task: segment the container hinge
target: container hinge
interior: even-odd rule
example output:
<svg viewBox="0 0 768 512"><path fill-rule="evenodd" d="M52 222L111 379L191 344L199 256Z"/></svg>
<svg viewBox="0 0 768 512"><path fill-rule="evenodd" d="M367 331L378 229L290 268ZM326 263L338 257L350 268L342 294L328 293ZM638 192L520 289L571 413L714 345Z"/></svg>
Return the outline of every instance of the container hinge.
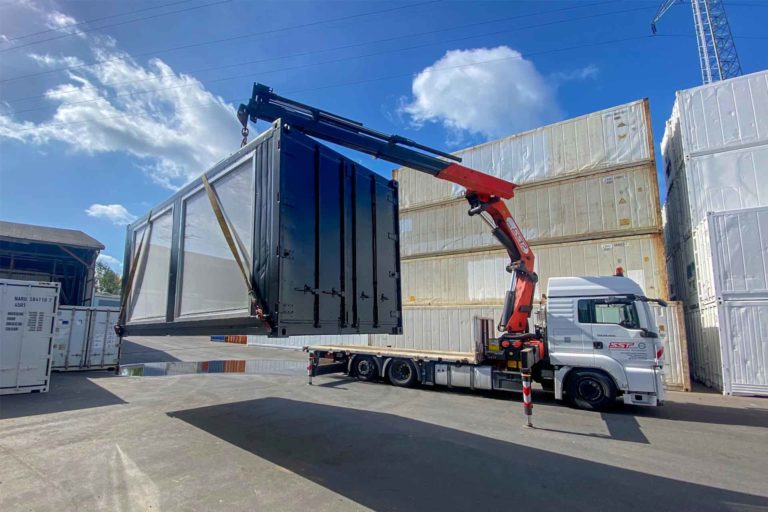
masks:
<svg viewBox="0 0 768 512"><path fill-rule="evenodd" d="M311 287L305 284L303 288L294 288L294 291L298 291L304 293L309 293L314 295L318 295L318 289L314 288Z"/></svg>
<svg viewBox="0 0 768 512"><path fill-rule="evenodd" d="M401 313L398 311L393 310L391 311L390 312L390 317L395 318L399 318L401 317Z"/></svg>
<svg viewBox="0 0 768 512"><path fill-rule="evenodd" d="M334 288L330 289L332 290L324 290L320 293L331 295L333 296L344 297L344 292L339 291Z"/></svg>
<svg viewBox="0 0 768 512"><path fill-rule="evenodd" d="M389 239L396 241L398 241L398 236L396 233L388 232L388 234L387 235Z"/></svg>
<svg viewBox="0 0 768 512"><path fill-rule="evenodd" d="M399 279L400 277L400 276L399 272L393 271L389 271L388 274L389 277Z"/></svg>
<svg viewBox="0 0 768 512"><path fill-rule="evenodd" d="M282 249L278 247L277 251L277 255L279 258L288 259L292 259L293 257L293 250Z"/></svg>
<svg viewBox="0 0 768 512"><path fill-rule="evenodd" d="M382 293L380 296L380 301L383 302L391 299L389 299L389 298Z"/></svg>

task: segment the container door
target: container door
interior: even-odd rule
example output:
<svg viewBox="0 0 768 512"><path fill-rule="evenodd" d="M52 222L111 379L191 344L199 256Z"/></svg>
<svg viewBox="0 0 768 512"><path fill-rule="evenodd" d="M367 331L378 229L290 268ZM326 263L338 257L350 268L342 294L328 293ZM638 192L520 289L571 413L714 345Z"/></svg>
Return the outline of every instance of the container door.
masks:
<svg viewBox="0 0 768 512"><path fill-rule="evenodd" d="M60 330L63 328L67 331L65 340L62 331L55 339L54 346L57 347L54 353L54 367L73 368L78 368L84 365L85 361L85 353L87 348L89 324L89 311L84 309L75 309L68 313L65 318L60 318ZM69 326L63 325L63 322L69 320ZM60 349L63 344L65 344L64 350Z"/></svg>
<svg viewBox="0 0 768 512"><path fill-rule="evenodd" d="M26 296L19 295L19 300L14 300L13 305L19 305L18 310L24 311L21 341L21 349L16 360L18 365L18 374L17 387L45 385L48 379L51 342L54 318L52 304L56 299L52 296L49 289L40 289L30 287L22 291Z"/></svg>
<svg viewBox="0 0 768 512"><path fill-rule="evenodd" d="M117 321L119 313L112 311L100 311L92 310L91 325L90 345L87 359L89 367L102 367L113 366L117 364L118 353L119 349L119 338L114 331L114 326Z"/></svg>
<svg viewBox="0 0 768 512"><path fill-rule="evenodd" d="M720 341L723 352L722 356L724 371L724 392L728 394L768 396L768 299L755 301L725 301L719 305L720 315Z"/></svg>

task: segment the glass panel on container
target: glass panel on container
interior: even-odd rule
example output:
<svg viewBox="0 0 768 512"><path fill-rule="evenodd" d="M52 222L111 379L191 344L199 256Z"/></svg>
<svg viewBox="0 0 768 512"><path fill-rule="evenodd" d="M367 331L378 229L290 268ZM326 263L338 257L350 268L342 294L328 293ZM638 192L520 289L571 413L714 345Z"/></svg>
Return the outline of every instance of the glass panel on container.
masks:
<svg viewBox="0 0 768 512"><path fill-rule="evenodd" d="M149 239L144 238L144 244L139 260L131 300L130 316L129 321L149 319L165 319L166 315L172 234L173 215L171 209L152 221L152 227L148 234ZM136 231L134 235L134 247L137 248L146 227Z"/></svg>
<svg viewBox="0 0 768 512"><path fill-rule="evenodd" d="M205 191L201 190L185 201L184 228L181 292L179 307L179 316L242 310L248 307L247 289L240 271L219 226ZM245 259L244 263L249 273L252 266L251 250L253 235L253 161L249 159L212 184L218 196L222 210Z"/></svg>

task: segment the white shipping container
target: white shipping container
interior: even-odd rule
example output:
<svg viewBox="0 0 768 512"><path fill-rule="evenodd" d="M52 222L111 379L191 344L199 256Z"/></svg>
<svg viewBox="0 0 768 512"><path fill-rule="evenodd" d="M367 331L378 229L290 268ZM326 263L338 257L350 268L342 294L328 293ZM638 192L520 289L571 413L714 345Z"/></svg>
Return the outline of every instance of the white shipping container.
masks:
<svg viewBox="0 0 768 512"><path fill-rule="evenodd" d="M768 70L717 82L677 92L676 100L679 110L680 133L684 154L689 156L706 152L717 152L726 149L768 143Z"/></svg>
<svg viewBox="0 0 768 512"><path fill-rule="evenodd" d="M494 325L500 318L502 311L502 306L480 306L465 305L458 307L408 307L403 309L403 335L370 335L370 346L376 346L426 350L464 352L475 353L474 337L474 318L494 318Z"/></svg>
<svg viewBox="0 0 768 512"><path fill-rule="evenodd" d="M729 301L713 302L686 312L686 322L691 358L692 375L697 380L708 386L721 390L724 394L768 396L768 300L756 300L754 301Z"/></svg>
<svg viewBox="0 0 768 512"><path fill-rule="evenodd" d="M51 348L55 317L58 307L59 283L49 283L0 279L0 395L35 392L48 392L51 368Z"/></svg>
<svg viewBox="0 0 768 512"><path fill-rule="evenodd" d="M517 189L515 197L506 204L530 243L591 239L659 231L661 227L656 173L653 165L644 165L623 170L577 177L553 183L528 185ZM467 201L460 201L423 208L400 211L400 248L401 256L446 252L453 252L499 247L499 243L492 235L485 222L477 216L469 217Z"/></svg>
<svg viewBox="0 0 768 512"><path fill-rule="evenodd" d="M536 271L540 277L535 297L538 301L550 277L574 276L613 275L617 267L623 267L626 275L636 281L650 297L667 298L668 288L661 235L645 235L551 245L533 246L536 257ZM505 251L494 250L455 255L406 259L401 260L402 284L402 299L404 305L502 304L510 282L510 275L505 270L509 258Z"/></svg>
<svg viewBox="0 0 768 512"><path fill-rule="evenodd" d="M693 306L699 303L697 284L697 277L696 264L694 252L694 241L692 236L688 236L676 247L667 253L667 266L669 281L669 291L671 299L681 301L687 306Z"/></svg>
<svg viewBox="0 0 768 512"><path fill-rule="evenodd" d="M693 235L696 261L698 293L701 301L708 302L716 300L745 300L768 299L768 207L710 213L707 217L694 231Z"/></svg>
<svg viewBox="0 0 768 512"><path fill-rule="evenodd" d="M763 175L768 162L768 72L764 71L679 92L662 141L662 152L668 184L669 204L678 204L677 211L667 211L669 221L680 224L680 236L685 236L704 218L707 212L768 205L768 182Z"/></svg>
<svg viewBox="0 0 768 512"><path fill-rule="evenodd" d="M664 348L664 362L663 371L665 387L685 391L691 391L688 349L684 318L684 307L681 301L669 301L667 308L651 302L650 306L655 317Z"/></svg>
<svg viewBox="0 0 768 512"><path fill-rule="evenodd" d="M581 173L654 161L653 150L647 99L633 102L497 140L458 152L463 165L518 184L522 184L566 178ZM437 203L461 196L465 190L458 186L411 169L402 168L395 171L394 177L400 182L400 206L404 208Z"/></svg>
<svg viewBox="0 0 768 512"><path fill-rule="evenodd" d="M119 316L119 308L105 307L85 307L61 306L58 312L52 351L53 370L84 370L116 367L118 363L120 344L120 339L113 330Z"/></svg>
<svg viewBox="0 0 768 512"><path fill-rule="evenodd" d="M264 346L282 348L301 349L306 346L311 345L349 345L356 346L368 344L368 335L328 335L306 336L293 336L285 338L272 338L260 335L247 335L247 345Z"/></svg>

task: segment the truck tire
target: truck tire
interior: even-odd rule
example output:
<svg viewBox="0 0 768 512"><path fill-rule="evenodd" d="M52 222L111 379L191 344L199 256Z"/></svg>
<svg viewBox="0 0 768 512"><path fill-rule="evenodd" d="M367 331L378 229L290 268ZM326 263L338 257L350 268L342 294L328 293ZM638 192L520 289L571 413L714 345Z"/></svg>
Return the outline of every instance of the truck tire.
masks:
<svg viewBox="0 0 768 512"><path fill-rule="evenodd" d="M356 356L352 365L353 374L360 380L369 382L377 379L379 375L378 366L374 358L370 356Z"/></svg>
<svg viewBox="0 0 768 512"><path fill-rule="evenodd" d="M405 387L411 387L415 385L418 380L416 367L408 359L392 359L387 367L387 375L391 383L396 386Z"/></svg>
<svg viewBox="0 0 768 512"><path fill-rule="evenodd" d="M568 397L572 404L578 408L598 411L606 408L614 403L617 395L616 387L612 379L600 372L589 370L574 370L571 376L569 376L567 388Z"/></svg>

